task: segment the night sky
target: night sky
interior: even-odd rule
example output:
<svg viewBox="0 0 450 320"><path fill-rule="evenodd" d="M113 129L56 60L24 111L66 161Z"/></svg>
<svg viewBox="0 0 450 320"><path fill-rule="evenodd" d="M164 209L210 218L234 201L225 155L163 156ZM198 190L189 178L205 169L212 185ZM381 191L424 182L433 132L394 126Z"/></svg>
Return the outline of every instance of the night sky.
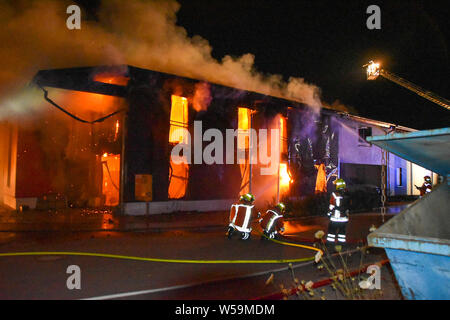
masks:
<svg viewBox="0 0 450 320"><path fill-rule="evenodd" d="M177 24L185 28L190 36L199 35L208 40L213 48L213 56L219 60L226 54L239 56L246 53L254 53L256 69L263 73L282 74L287 80L289 76L301 77L321 88L322 100L330 104L338 100L358 115L419 129L446 127L450 126L450 111L425 99L381 77L374 81L367 81L362 65L371 60L381 61L383 68L443 97L450 99L449 24L450 3L442 1L312 1L308 0L282 1L247 0L243 1L217 0L179 0L181 7L177 17ZM368 15L365 10L371 3L381 7L381 30L370 30L365 26ZM95 13L94 2L90 1L89 9Z"/></svg>

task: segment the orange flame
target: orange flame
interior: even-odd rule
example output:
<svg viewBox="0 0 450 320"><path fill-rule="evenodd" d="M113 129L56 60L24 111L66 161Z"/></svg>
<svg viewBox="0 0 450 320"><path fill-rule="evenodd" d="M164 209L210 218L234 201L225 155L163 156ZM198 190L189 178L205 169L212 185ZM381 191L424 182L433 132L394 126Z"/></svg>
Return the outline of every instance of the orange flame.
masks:
<svg viewBox="0 0 450 320"><path fill-rule="evenodd" d="M282 234L285 235L296 234L306 232L312 230L316 230L321 227L314 225L310 225L304 226L294 222L289 221L285 221L283 226L285 230L284 231Z"/></svg>
<svg viewBox="0 0 450 320"><path fill-rule="evenodd" d="M123 86L127 86L128 82L131 78L121 75L120 75L109 73L99 73L95 75L93 80L99 82Z"/></svg>
<svg viewBox="0 0 450 320"><path fill-rule="evenodd" d="M293 181L288 171L286 163L280 163L280 186L285 187L289 187L290 183L294 182Z"/></svg>
<svg viewBox="0 0 450 320"><path fill-rule="evenodd" d="M187 143L187 133L182 129L187 127L188 123L188 99L180 96L172 95L171 98L170 128L169 133L169 143Z"/></svg>

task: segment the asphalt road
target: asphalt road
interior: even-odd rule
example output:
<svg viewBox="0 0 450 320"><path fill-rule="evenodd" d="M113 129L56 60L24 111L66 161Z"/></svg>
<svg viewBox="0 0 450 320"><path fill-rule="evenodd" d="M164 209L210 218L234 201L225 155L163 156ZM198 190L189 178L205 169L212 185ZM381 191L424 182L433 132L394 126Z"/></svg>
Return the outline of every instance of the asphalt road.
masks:
<svg viewBox="0 0 450 320"><path fill-rule="evenodd" d="M89 298L112 299L184 299L192 300L205 299L251 299L263 296L280 290L280 285L289 286L293 278L287 263L271 264L195 264L139 261L86 256L44 255L42 256L24 256L0 257L0 299L85 299ZM312 257L317 252L306 249L282 245L268 241L263 241L256 235L246 242L238 239L227 239L222 231L189 232L183 231L171 231L160 233L102 232L56 233L27 233L17 234L8 241L0 242L0 253L40 251L105 253L130 256L173 259L215 260L292 259ZM293 263L295 275L298 279L314 280L328 276L322 271L318 271L313 261ZM67 289L66 282L70 275L66 271L70 265L79 265L81 272L81 289ZM376 262L383 258L383 253L379 252L366 258ZM268 286L264 283L273 272L274 280Z"/></svg>
<svg viewBox="0 0 450 320"><path fill-rule="evenodd" d="M151 262L94 257L58 255L54 256L26 256L0 257L0 299L75 299L96 297L114 294L204 283L210 281L236 277L286 267L286 264L196 264ZM86 233L52 233L48 234L34 233L21 234L13 241L0 245L0 252L58 251L103 253L132 256L174 259L223 260L252 259L276 259L310 257L316 253L310 250L285 246L265 241L260 241L257 236L247 242L236 239L227 239L223 232L207 232L199 233L178 231L161 233L116 233L108 232ZM78 265L81 270L81 289L67 290L66 281L69 276L66 272L69 265ZM160 296L171 299L170 290L162 290ZM212 292L210 298L221 298L221 292Z"/></svg>

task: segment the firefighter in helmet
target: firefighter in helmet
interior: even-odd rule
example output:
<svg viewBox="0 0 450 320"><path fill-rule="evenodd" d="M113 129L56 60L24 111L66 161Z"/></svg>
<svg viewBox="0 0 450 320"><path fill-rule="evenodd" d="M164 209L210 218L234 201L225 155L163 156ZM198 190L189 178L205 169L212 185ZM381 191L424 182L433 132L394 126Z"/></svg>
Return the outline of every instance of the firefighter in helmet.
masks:
<svg viewBox="0 0 450 320"><path fill-rule="evenodd" d="M254 205L255 197L251 193L247 193L240 196L238 203L232 205L230 211L229 224L228 228L227 233L228 238L231 238L234 233L239 232L241 236L241 239L245 240L249 239L252 230L251 225L252 220L254 217Z"/></svg>
<svg viewBox="0 0 450 320"><path fill-rule="evenodd" d="M349 219L348 217L350 200L347 190L345 181L342 179L337 179L335 182L336 187L336 191L331 194L330 200L328 216L329 216L329 224L327 237L327 241L333 243L337 241L341 243L346 243L346 226Z"/></svg>
<svg viewBox="0 0 450 320"><path fill-rule="evenodd" d="M280 233L284 231L284 223L283 216L286 208L284 204L280 202L274 208L267 210L266 214L259 220L261 227L263 230L263 235L261 239L263 240L267 238L272 239L276 237Z"/></svg>
<svg viewBox="0 0 450 320"><path fill-rule="evenodd" d="M432 186L431 177L429 176L425 176L424 178L424 182L422 186L420 187L419 187L415 185L416 188L420 191L420 195L421 197L428 193L430 193L432 190Z"/></svg>

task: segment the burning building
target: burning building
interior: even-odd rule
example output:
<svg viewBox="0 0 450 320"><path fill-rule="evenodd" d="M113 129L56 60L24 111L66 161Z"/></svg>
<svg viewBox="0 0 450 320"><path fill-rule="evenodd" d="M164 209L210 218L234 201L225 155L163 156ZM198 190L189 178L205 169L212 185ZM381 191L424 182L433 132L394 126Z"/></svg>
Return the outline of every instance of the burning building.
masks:
<svg viewBox="0 0 450 320"><path fill-rule="evenodd" d="M388 194L395 195L417 194L413 186L428 172L394 155L381 156L380 149L366 142L365 136L385 134L392 124L362 118L324 108L319 111L297 102L202 81L130 66L110 66L46 70L37 72L32 84L42 89L36 99L47 102L32 121L2 121L0 126L1 142L0 201L13 209L25 205L31 208L72 207L119 207L123 213L132 215L188 211L228 210L239 194L251 191L260 205L286 197L296 198L317 193L325 193L333 187L332 182L338 175L347 180L350 185L381 187L381 170L385 168ZM229 129L234 129L232 149L224 146L209 151L216 161L209 163L202 158L216 133L226 137ZM275 163L261 163L261 154L253 154L253 147L266 145L266 153ZM193 145L196 150L188 152L184 149L178 155L182 161L175 161L171 155L180 144ZM274 164L277 169L269 174L262 174L262 169ZM397 126L396 130L406 132L413 129ZM278 129L275 137L270 129ZM236 155L243 155L239 161Z"/></svg>

